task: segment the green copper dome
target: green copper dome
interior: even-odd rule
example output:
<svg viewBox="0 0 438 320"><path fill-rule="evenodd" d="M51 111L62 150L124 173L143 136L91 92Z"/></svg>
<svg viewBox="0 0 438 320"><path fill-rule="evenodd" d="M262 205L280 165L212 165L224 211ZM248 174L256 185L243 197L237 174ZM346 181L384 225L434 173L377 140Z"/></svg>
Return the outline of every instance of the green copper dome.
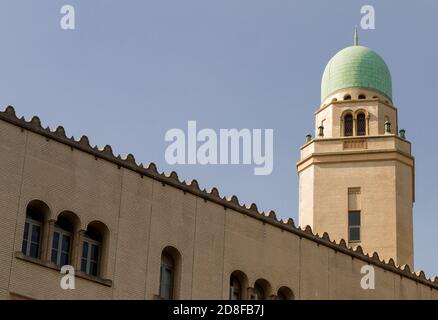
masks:
<svg viewBox="0 0 438 320"><path fill-rule="evenodd" d="M322 101L335 92L342 89L353 88L361 88L374 90L386 96L392 101L392 82L390 72L384 60L376 53L372 50L363 46L355 45L346 48L337 53L329 62L326 67L323 75L321 87L321 95Z"/></svg>

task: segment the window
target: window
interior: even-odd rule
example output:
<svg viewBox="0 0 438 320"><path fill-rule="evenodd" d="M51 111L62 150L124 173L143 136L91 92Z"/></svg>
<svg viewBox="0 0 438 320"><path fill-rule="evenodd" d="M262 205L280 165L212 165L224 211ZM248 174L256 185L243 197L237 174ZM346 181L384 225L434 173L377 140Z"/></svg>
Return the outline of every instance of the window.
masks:
<svg viewBox="0 0 438 320"><path fill-rule="evenodd" d="M360 216L360 211L349 211L348 218L349 238L349 242L359 242L360 240L360 225L361 221Z"/></svg>
<svg viewBox="0 0 438 320"><path fill-rule="evenodd" d="M292 300L294 299L294 295L291 289L283 286L284 287L279 288L278 292L277 293L277 300Z"/></svg>
<svg viewBox="0 0 438 320"><path fill-rule="evenodd" d="M42 235L44 224L45 219L49 213L49 209L47 205L41 201L35 200L29 203L26 210L26 217L24 227L22 246L22 253L27 256L35 258L40 258L42 249Z"/></svg>
<svg viewBox="0 0 438 320"><path fill-rule="evenodd" d="M102 254L102 250L103 236L98 223L93 223L87 226L87 230L84 237L82 245L81 266L81 271L90 275L95 276L100 276L100 271Z"/></svg>
<svg viewBox="0 0 438 320"><path fill-rule="evenodd" d="M260 284L256 283L254 287L253 292L251 296L251 300L264 300L265 298L264 290Z"/></svg>
<svg viewBox="0 0 438 320"><path fill-rule="evenodd" d="M351 100L351 95L348 94L344 96L344 100Z"/></svg>
<svg viewBox="0 0 438 320"><path fill-rule="evenodd" d="M51 257L51 261L59 266L69 265L70 263L72 238L73 232L73 227L69 220L62 216L60 216L57 221L55 225L55 229L53 234L52 245Z"/></svg>
<svg viewBox="0 0 438 320"><path fill-rule="evenodd" d="M160 298L169 300L173 299L174 283L174 279L175 267L174 260L170 254L164 251L163 252L161 257L160 280L160 285L159 294Z"/></svg>
<svg viewBox="0 0 438 320"><path fill-rule="evenodd" d="M357 134L358 136L362 136L366 135L366 120L365 115L364 113L360 113L357 117Z"/></svg>
<svg viewBox="0 0 438 320"><path fill-rule="evenodd" d="M51 261L56 264L60 266L68 265L70 261L71 234L66 232L61 229L57 229L53 235L52 246Z"/></svg>
<svg viewBox="0 0 438 320"><path fill-rule="evenodd" d="M90 275L98 276L99 272L99 267L100 253L101 243L90 238L85 238L83 242L81 262L81 271Z"/></svg>
<svg viewBox="0 0 438 320"><path fill-rule="evenodd" d="M230 278L230 300L240 300L242 299L241 290L241 285L239 279L235 276L232 275Z"/></svg>
<svg viewBox="0 0 438 320"><path fill-rule="evenodd" d="M344 136L352 136L353 134L353 117L351 114L347 114L344 119Z"/></svg>
<svg viewBox="0 0 438 320"><path fill-rule="evenodd" d="M39 258L40 254L41 236L42 222L35 220L30 217L26 217L26 221L25 223L23 240L22 245L22 253L27 256L35 258Z"/></svg>
<svg viewBox="0 0 438 320"><path fill-rule="evenodd" d="M363 94L361 94L357 97L360 99L366 99L366 96Z"/></svg>

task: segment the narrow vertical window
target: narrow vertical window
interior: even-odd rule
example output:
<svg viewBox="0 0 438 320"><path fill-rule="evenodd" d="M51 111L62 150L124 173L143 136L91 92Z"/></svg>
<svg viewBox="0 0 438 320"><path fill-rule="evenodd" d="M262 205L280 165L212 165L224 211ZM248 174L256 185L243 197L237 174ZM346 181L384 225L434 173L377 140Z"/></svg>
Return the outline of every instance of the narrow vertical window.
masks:
<svg viewBox="0 0 438 320"><path fill-rule="evenodd" d="M344 119L344 136L353 136L353 117L351 114L347 114Z"/></svg>
<svg viewBox="0 0 438 320"><path fill-rule="evenodd" d="M159 294L160 298L164 299L169 300L173 299L174 283L174 278L175 268L174 259L167 252L163 252L161 257L160 280L160 285Z"/></svg>
<svg viewBox="0 0 438 320"><path fill-rule="evenodd" d="M358 136L362 136L366 135L366 121L365 114L361 113L357 116L357 134Z"/></svg>
<svg viewBox="0 0 438 320"><path fill-rule="evenodd" d="M360 228L361 222L360 211L349 211L348 216L349 239L349 242L360 242Z"/></svg>
<svg viewBox="0 0 438 320"><path fill-rule="evenodd" d="M239 279L235 276L231 276L230 279L230 300L240 300L242 299L241 292L241 285Z"/></svg>

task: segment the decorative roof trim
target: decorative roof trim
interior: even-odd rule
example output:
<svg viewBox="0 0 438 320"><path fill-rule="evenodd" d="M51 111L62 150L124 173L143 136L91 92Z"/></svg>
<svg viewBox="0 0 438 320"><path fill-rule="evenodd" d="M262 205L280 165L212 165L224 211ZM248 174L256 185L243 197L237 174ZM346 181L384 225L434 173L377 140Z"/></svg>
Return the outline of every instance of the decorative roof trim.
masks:
<svg viewBox="0 0 438 320"><path fill-rule="evenodd" d="M146 169L142 163L138 164L132 154L128 154L126 158L114 155L111 146L107 145L101 150L97 146L93 147L89 144L89 140L87 136L83 136L77 141L73 137L68 138L63 127L59 126L55 131L51 131L49 127L43 129L40 119L35 115L30 121L26 121L24 117L18 118L13 107L9 105L4 111L0 111L0 119L11 124L82 151L98 158L106 160L119 166L133 171L161 182L238 212L246 215L273 226L292 233L302 238L304 238L370 264L377 266L438 290L438 277L427 279L423 271L416 272L411 272L410 267L406 265L399 267L395 265L392 259L387 262L381 260L376 252L371 256L363 253L361 246L358 246L354 249L348 247L345 240L341 239L338 243L331 241L329 236L326 232L321 236L314 234L310 226L307 226L303 229L296 227L292 218L285 220L278 219L274 211L270 211L267 213L259 211L254 203L248 206L240 204L238 198L234 194L231 198L221 197L217 188L213 188L209 190L201 190L197 181L193 180L189 182L179 180L177 173L173 171L169 174L159 173L155 164L151 162Z"/></svg>

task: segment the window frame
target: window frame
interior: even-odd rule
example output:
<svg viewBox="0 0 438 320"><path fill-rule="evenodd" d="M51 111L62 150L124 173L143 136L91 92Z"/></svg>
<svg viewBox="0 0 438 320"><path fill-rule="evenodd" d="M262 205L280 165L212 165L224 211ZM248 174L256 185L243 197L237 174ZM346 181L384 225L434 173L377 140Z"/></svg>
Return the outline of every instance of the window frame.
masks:
<svg viewBox="0 0 438 320"><path fill-rule="evenodd" d="M230 280L230 291L229 300L235 301L240 300L242 300L242 285L240 279L233 275L231 275ZM238 286L238 288L236 288L235 284L239 285ZM233 297L237 297L236 299Z"/></svg>
<svg viewBox="0 0 438 320"><path fill-rule="evenodd" d="M356 136L366 136L367 134L367 122L365 113L361 112L356 117ZM363 117L363 126L363 131L359 131L361 126L360 124L362 121L359 121L360 116L361 117Z"/></svg>
<svg viewBox="0 0 438 320"><path fill-rule="evenodd" d="M163 251L161 255L160 268L159 291L159 297L164 300L170 300L174 299L175 281L175 270L176 272L175 260L172 255L167 252ZM169 291L169 296L164 296L164 287L165 283L164 282L164 270L165 270L169 271L170 275L169 288L168 293ZM167 256L167 258L172 262L170 263L165 263L163 256Z"/></svg>
<svg viewBox="0 0 438 320"><path fill-rule="evenodd" d="M50 260L51 262L57 264L55 265L61 266L61 254L66 251L62 250L62 244L64 236L69 238L69 250L67 253L67 264L68 266L71 262L72 243L73 235L72 233L59 227L55 227L54 231L53 232L53 237L52 239ZM59 235L57 248L54 248L53 242L55 233L58 233ZM54 249L56 252L56 261L57 262L53 261L53 253Z"/></svg>
<svg viewBox="0 0 438 320"><path fill-rule="evenodd" d="M361 241L361 211L359 210L349 210L348 213L348 242L351 243L360 243ZM359 224L350 224L350 215L352 214L358 214L359 218ZM359 233L358 239L352 239L351 236L351 229L358 229Z"/></svg>
<svg viewBox="0 0 438 320"><path fill-rule="evenodd" d="M349 113L348 113L344 115L343 120L343 128L344 126L343 135L345 137L350 137L354 136L354 119L353 114ZM348 132L348 135L347 132L347 118L350 118L351 120L351 128Z"/></svg>
<svg viewBox="0 0 438 320"><path fill-rule="evenodd" d="M33 219L29 217L26 217L25 222L23 233L22 246L22 253L26 256L38 259L40 258L41 254L42 239L43 223L40 221ZM36 243L32 241L33 229L34 226L39 228L39 233L37 245L37 252L36 256L34 256L30 255L31 247L32 243ZM25 237L25 230L27 224L28 228L27 237ZM24 251L23 252L24 247L24 243L26 240L26 247Z"/></svg>
<svg viewBox="0 0 438 320"><path fill-rule="evenodd" d="M102 251L102 243L96 240L92 239L88 237L84 237L82 244L80 267L81 272L82 272L88 275L98 277L100 276L101 259ZM97 246L98 250L99 250L97 260L91 260L91 254L92 250L91 249L93 245ZM95 262L97 266L96 274L92 274L90 269L91 269L91 262ZM84 258L84 244L87 243L88 245L88 249L87 256L88 257ZM86 260L85 270L82 269L82 263L85 258L85 262Z"/></svg>
<svg viewBox="0 0 438 320"><path fill-rule="evenodd" d="M260 284L256 283L252 291L253 291L251 295L251 300L264 300L266 299L265 294L266 296L265 290Z"/></svg>

